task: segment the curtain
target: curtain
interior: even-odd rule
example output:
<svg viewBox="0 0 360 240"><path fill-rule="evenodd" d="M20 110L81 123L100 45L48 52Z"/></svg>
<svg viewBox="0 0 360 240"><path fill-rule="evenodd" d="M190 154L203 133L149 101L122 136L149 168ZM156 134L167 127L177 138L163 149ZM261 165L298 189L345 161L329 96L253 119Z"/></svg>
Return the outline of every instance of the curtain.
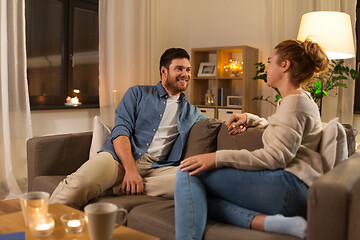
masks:
<svg viewBox="0 0 360 240"><path fill-rule="evenodd" d="M0 149L0 199L6 199L18 197L27 187L26 148L26 142L32 135L30 109L27 84L26 75L26 59L25 36L25 4L24 0L0 0L0 23L1 27L0 50Z"/></svg>
<svg viewBox="0 0 360 240"><path fill-rule="evenodd" d="M355 34L356 6L356 0L294 0L290 1L286 0L271 0L267 2L269 11L268 17L270 46L271 51L276 44L287 39L296 39L301 20L301 16L305 13L315 11L337 11L349 14L351 18L354 36L354 42L356 42ZM355 88L355 81L350 79L344 83L348 84L348 88L338 88L331 92L330 95L323 98L322 121L327 122L335 117L339 117L340 122L353 124L353 112ZM355 69L355 58L345 61L347 66Z"/></svg>
<svg viewBox="0 0 360 240"><path fill-rule="evenodd" d="M100 115L102 120L109 126L113 126L114 116L114 111L127 89L132 86L139 84L154 84L151 80L151 70L152 52L151 43L152 45L151 36L152 15L154 1L142 0L99 0L99 7L99 84L100 106Z"/></svg>

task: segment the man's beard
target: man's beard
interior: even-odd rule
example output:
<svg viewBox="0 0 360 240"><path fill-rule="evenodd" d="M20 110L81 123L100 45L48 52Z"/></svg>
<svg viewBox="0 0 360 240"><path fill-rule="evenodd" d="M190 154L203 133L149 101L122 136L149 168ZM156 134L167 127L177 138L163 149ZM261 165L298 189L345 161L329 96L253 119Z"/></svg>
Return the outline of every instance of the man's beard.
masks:
<svg viewBox="0 0 360 240"><path fill-rule="evenodd" d="M167 88L168 89L174 93L179 93L186 90L189 84L187 79L186 78L184 79L176 78L172 80L169 81L169 76L165 84ZM180 82L178 81L184 81L184 85L182 85L176 84Z"/></svg>

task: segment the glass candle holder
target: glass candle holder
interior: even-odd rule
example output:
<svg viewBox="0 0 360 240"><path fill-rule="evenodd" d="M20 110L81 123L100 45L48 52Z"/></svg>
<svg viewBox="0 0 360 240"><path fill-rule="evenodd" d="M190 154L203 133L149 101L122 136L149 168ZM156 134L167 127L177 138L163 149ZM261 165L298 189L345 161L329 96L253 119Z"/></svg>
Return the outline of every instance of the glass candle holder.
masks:
<svg viewBox="0 0 360 240"><path fill-rule="evenodd" d="M205 95L205 105L214 105L214 94L213 94L211 89L208 89Z"/></svg>
<svg viewBox="0 0 360 240"><path fill-rule="evenodd" d="M61 221L62 222L66 232L71 233L78 233L82 232L83 227L85 222L85 218L83 213L78 213L70 212L72 213L67 213L63 215L60 217Z"/></svg>
<svg viewBox="0 0 360 240"><path fill-rule="evenodd" d="M30 217L29 228L31 233L36 237L43 238L41 237L46 237L50 236L53 232L55 226L55 222L51 215L47 213L48 214L41 214L33 215Z"/></svg>

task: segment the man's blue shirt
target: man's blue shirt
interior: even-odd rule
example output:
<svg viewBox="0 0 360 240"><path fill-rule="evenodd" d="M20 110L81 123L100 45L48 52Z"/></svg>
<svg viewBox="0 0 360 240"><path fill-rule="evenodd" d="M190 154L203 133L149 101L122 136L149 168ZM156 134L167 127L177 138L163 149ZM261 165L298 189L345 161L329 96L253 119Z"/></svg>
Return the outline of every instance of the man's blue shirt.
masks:
<svg viewBox="0 0 360 240"><path fill-rule="evenodd" d="M131 145L133 158L136 160L147 152L150 145L159 126L162 117L164 113L168 98L168 94L160 82L155 86L135 86L128 89L115 111L115 124L110 137L101 151L109 152L113 156L115 160L119 161L118 157L115 152L113 144L113 140L119 136L124 135L129 137ZM159 161L153 164L153 167L158 167L172 165L177 165L182 155L183 149L188 137L189 132L194 123L202 120L207 119L198 108L190 104L185 98L185 94L180 93L180 109L178 117L178 124L177 126L179 134L166 160Z"/></svg>

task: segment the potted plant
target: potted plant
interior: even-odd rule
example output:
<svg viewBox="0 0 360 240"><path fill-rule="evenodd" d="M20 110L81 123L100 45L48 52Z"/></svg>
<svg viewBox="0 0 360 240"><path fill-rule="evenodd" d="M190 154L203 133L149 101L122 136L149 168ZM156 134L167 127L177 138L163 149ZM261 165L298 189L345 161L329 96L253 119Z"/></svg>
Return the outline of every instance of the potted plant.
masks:
<svg viewBox="0 0 360 240"><path fill-rule="evenodd" d="M344 60L340 60L331 60L330 64L327 70L323 72L316 74L312 77L311 81L306 84L306 86L302 86L303 89L309 92L314 100L319 106L319 111L321 108L322 98L329 95L329 91L337 87L342 87L347 88L347 84L342 82L342 80L346 80L350 77L354 80L360 77L357 71L346 66L344 66ZM255 64L257 69L256 76L252 79L260 79L267 83L267 77L265 73L265 64L261 62ZM268 102L276 107L276 102L282 98L278 90L275 87L274 89L277 93L274 100L270 100L270 96L266 97L263 96L255 97L251 100L260 100Z"/></svg>

